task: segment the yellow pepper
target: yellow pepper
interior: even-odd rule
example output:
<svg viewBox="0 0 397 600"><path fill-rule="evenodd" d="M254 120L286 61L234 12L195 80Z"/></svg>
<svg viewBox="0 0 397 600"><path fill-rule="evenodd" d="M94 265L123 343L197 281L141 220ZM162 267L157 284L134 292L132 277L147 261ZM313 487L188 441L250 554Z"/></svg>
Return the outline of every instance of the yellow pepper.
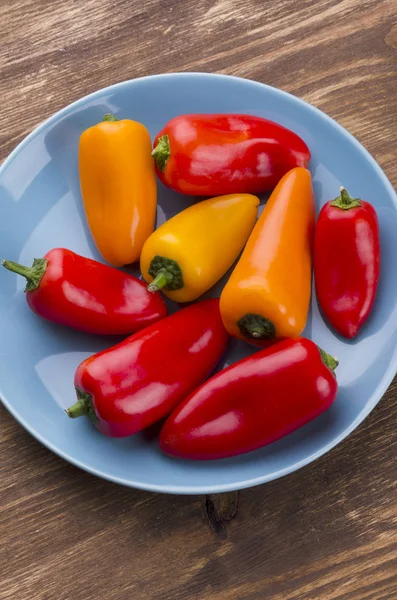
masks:
<svg viewBox="0 0 397 600"><path fill-rule="evenodd" d="M150 292L162 289L169 298L177 302L188 302L196 299L209 289L226 273L238 256L249 236L255 223L259 201L258 197L248 194L232 194L204 200L189 207L169 220L157 229L148 239L144 245L141 256L141 272L146 282L151 282L148 288Z"/></svg>
<svg viewBox="0 0 397 600"><path fill-rule="evenodd" d="M146 128L140 123L130 120L118 120L111 115L105 115L104 121L88 129L81 135L79 147L79 167L81 190L87 221L98 250L106 261L115 266L122 266L139 260L142 246L153 230L155 218L157 192L150 136Z"/></svg>

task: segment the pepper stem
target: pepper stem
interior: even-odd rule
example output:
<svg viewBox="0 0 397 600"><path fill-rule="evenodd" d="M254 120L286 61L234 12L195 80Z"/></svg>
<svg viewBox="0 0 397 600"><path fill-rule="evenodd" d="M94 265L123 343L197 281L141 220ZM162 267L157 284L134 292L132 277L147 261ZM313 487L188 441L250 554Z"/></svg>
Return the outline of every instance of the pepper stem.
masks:
<svg viewBox="0 0 397 600"><path fill-rule="evenodd" d="M319 348L320 355L323 362L333 373L339 364L339 363L338 359L332 356L323 350L323 349Z"/></svg>
<svg viewBox="0 0 397 600"><path fill-rule="evenodd" d="M76 392L78 400L75 404L70 407L65 411L67 415L71 418L76 418L82 416L87 415L93 424L97 424L98 418L94 410L92 395L76 387Z"/></svg>
<svg viewBox="0 0 397 600"><path fill-rule="evenodd" d="M165 271L160 271L153 280L148 286L147 288L149 292L156 292L158 291L172 282L173 276L171 272Z"/></svg>
<svg viewBox="0 0 397 600"><path fill-rule="evenodd" d="M252 326L248 328L251 336L252 337L258 339L259 339L263 336L264 332L264 328L257 326Z"/></svg>
<svg viewBox="0 0 397 600"><path fill-rule="evenodd" d="M102 120L102 122L116 122L120 120L114 115L110 113L106 113L108 114L105 114Z"/></svg>
<svg viewBox="0 0 397 600"><path fill-rule="evenodd" d="M168 291L174 291L183 288L184 285L183 280L183 275L179 264L174 260L163 256L155 255L151 261L149 266L148 273L153 279L148 286L148 291L153 292L163 288Z"/></svg>
<svg viewBox="0 0 397 600"><path fill-rule="evenodd" d="M351 204L352 199L350 195L347 190L343 187L340 187L340 195L342 203L347 206Z"/></svg>
<svg viewBox="0 0 397 600"><path fill-rule="evenodd" d="M340 195L331 202L331 206L334 206L346 210L361 206L361 200L358 198L352 198L348 192L344 187L340 187Z"/></svg>
<svg viewBox="0 0 397 600"><path fill-rule="evenodd" d="M83 399L79 399L76 403L71 406L65 411L67 415L71 418L76 418L82 416L87 415L88 411L88 410L85 403Z"/></svg>
<svg viewBox="0 0 397 600"><path fill-rule="evenodd" d="M38 288L47 266L47 260L43 258L35 258L33 261L32 267L27 267L18 263L11 261L6 260L2 260L2 265L10 271L22 276L26 278L27 282L25 289L25 292L32 291Z"/></svg>
<svg viewBox="0 0 397 600"><path fill-rule="evenodd" d="M268 319L256 314L248 313L237 322L239 328L242 335L247 338L257 340L268 340L273 339L276 335L276 329L273 323Z"/></svg>
<svg viewBox="0 0 397 600"><path fill-rule="evenodd" d="M169 140L168 135L164 135L159 137L157 143L152 152L152 155L155 159L157 166L160 170L160 171L164 171L165 167L170 155L170 151Z"/></svg>

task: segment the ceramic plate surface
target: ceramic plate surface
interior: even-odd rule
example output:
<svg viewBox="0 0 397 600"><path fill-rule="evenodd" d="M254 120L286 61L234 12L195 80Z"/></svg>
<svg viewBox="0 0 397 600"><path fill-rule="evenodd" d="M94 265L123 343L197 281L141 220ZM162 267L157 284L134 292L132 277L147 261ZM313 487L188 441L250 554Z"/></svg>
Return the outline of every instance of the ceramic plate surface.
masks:
<svg viewBox="0 0 397 600"><path fill-rule="evenodd" d="M226 76L188 73L154 76L121 83L92 94L63 109L41 125L21 143L5 162L0 171L0 257L28 264L52 248L61 246L100 260L86 227L79 188L77 151L80 132L101 120L104 113L111 112L122 118L132 118L145 124L153 137L169 119L183 113L247 113L269 118L295 131L306 141L312 152L311 169L318 208L337 195L342 184L354 195L372 201L377 210L381 227L382 269L379 291L372 315L356 340L348 343L337 337L321 319L314 295L305 334L341 361L337 372L340 389L336 402L327 413L295 433L261 450L236 458L211 462L189 462L168 458L159 451L155 434L146 433L122 440L109 439L99 434L87 419L69 420L63 410L75 401L73 378L76 367L87 356L110 345L109 339L85 335L45 322L31 313L26 304L23 291L25 281L4 269L0 269L0 394L6 407L25 428L46 446L70 462L90 472L115 482L142 489L173 493L205 493L240 489L272 480L300 468L328 451L350 433L374 407L386 390L396 372L397 358L397 283L395 264L397 253L397 217L395 192L377 163L349 133L325 114L289 94L255 82ZM158 225L187 206L192 201L159 185ZM233 341L221 367L253 351L246 343ZM221 288L217 286L212 295L218 295Z"/></svg>

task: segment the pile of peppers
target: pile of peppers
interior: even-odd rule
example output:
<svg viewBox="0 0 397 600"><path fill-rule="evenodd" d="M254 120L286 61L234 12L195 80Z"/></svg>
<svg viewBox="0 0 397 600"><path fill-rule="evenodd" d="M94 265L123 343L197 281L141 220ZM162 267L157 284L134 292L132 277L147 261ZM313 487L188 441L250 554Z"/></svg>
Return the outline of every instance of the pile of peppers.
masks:
<svg viewBox="0 0 397 600"><path fill-rule="evenodd" d="M130 436L161 421L159 448L172 457L200 460L221 459L256 450L293 432L329 409L337 397L338 383L334 372L339 362L312 341L301 337L306 324L311 297L311 283L313 271L317 298L324 319L337 335L350 339L358 335L373 309L380 275L380 241L378 219L373 205L359 198L352 198L345 188L322 208L316 223L309 148L297 134L265 118L239 114L178 116L167 123L155 138L153 148L148 130L143 124L111 115L83 132L77 147L82 200L89 230L105 264L63 248L53 248L29 267L3 259L3 267L26 278L26 301L33 312L45 319L92 335L125 335L124 340L84 360L77 368L74 380L77 401L65 412L72 418L87 416L100 433L113 437ZM165 186L193 198L192 204L154 231L157 200L156 174ZM210 376L227 349L230 336L256 348L252 355ZM235 265L218 299L199 300ZM143 281L118 268L139 261ZM272 192L258 219L260 192ZM179 309L168 316L163 294ZM195 196L209 196L198 202Z"/></svg>

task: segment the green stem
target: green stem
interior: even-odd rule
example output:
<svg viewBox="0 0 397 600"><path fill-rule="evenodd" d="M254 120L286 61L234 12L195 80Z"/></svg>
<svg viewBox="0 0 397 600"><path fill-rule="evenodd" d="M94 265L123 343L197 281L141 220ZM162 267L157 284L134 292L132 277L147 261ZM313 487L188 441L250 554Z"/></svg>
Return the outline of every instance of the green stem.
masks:
<svg viewBox="0 0 397 600"><path fill-rule="evenodd" d="M262 327L256 326L252 326L248 328L250 336L253 338L258 339L262 338L265 332L265 329Z"/></svg>
<svg viewBox="0 0 397 600"><path fill-rule="evenodd" d="M33 261L32 267L27 267L18 263L11 261L6 260L2 260L2 265L10 271L22 276L26 278L27 282L25 289L25 292L32 291L38 288L40 284L42 278L46 270L47 264L47 260L43 258L35 258Z"/></svg>
<svg viewBox="0 0 397 600"><path fill-rule="evenodd" d="M333 373L339 364L339 363L338 359L332 356L323 350L323 349L319 348L320 355L323 362Z"/></svg>
<svg viewBox="0 0 397 600"><path fill-rule="evenodd" d="M340 191L340 195L331 202L331 206L334 206L346 210L361 206L361 200L358 198L352 198L345 188L341 186Z"/></svg>
<svg viewBox="0 0 397 600"><path fill-rule="evenodd" d="M170 155L170 150L169 139L168 135L164 135L159 137L157 143L152 152L152 155L155 159L158 168L162 171L164 171L165 167Z"/></svg>
<svg viewBox="0 0 397 600"><path fill-rule="evenodd" d="M274 338L276 334L276 329L273 323L268 319L256 314L248 313L239 320L237 324L242 335L248 339L261 340L269 340Z"/></svg>
<svg viewBox="0 0 397 600"><path fill-rule="evenodd" d="M77 402L65 411L67 415L71 418L76 418L82 416L87 415L93 424L96 424L98 420L93 404L92 395L76 387L77 398L78 398Z"/></svg>
<svg viewBox="0 0 397 600"><path fill-rule="evenodd" d="M340 193L341 201L343 205L348 206L351 204L352 199L350 195L347 190L343 187L340 188Z"/></svg>
<svg viewBox="0 0 397 600"><path fill-rule="evenodd" d="M18 263L11 261L6 260L2 260L2 265L7 269L13 272L25 277L28 280L31 276L31 267L27 267Z"/></svg>
<svg viewBox="0 0 397 600"><path fill-rule="evenodd" d="M71 418L75 418L86 415L88 414L88 410L85 403L83 399L79 399L76 403L71 406L65 411L67 415Z"/></svg>
<svg viewBox="0 0 397 600"><path fill-rule="evenodd" d="M148 290L152 292L157 291L162 288L168 291L174 291L183 288L184 285L183 280L183 275L179 264L174 260L163 256L155 255L151 261L149 266L148 273L154 280L148 285Z"/></svg>
<svg viewBox="0 0 397 600"><path fill-rule="evenodd" d="M102 122L116 122L120 120L114 115L110 113L106 113L108 114L105 114L102 120Z"/></svg>
<svg viewBox="0 0 397 600"><path fill-rule="evenodd" d="M165 271L160 271L153 280L148 286L147 288L149 292L156 292L173 282L172 281L173 277L172 273Z"/></svg>

